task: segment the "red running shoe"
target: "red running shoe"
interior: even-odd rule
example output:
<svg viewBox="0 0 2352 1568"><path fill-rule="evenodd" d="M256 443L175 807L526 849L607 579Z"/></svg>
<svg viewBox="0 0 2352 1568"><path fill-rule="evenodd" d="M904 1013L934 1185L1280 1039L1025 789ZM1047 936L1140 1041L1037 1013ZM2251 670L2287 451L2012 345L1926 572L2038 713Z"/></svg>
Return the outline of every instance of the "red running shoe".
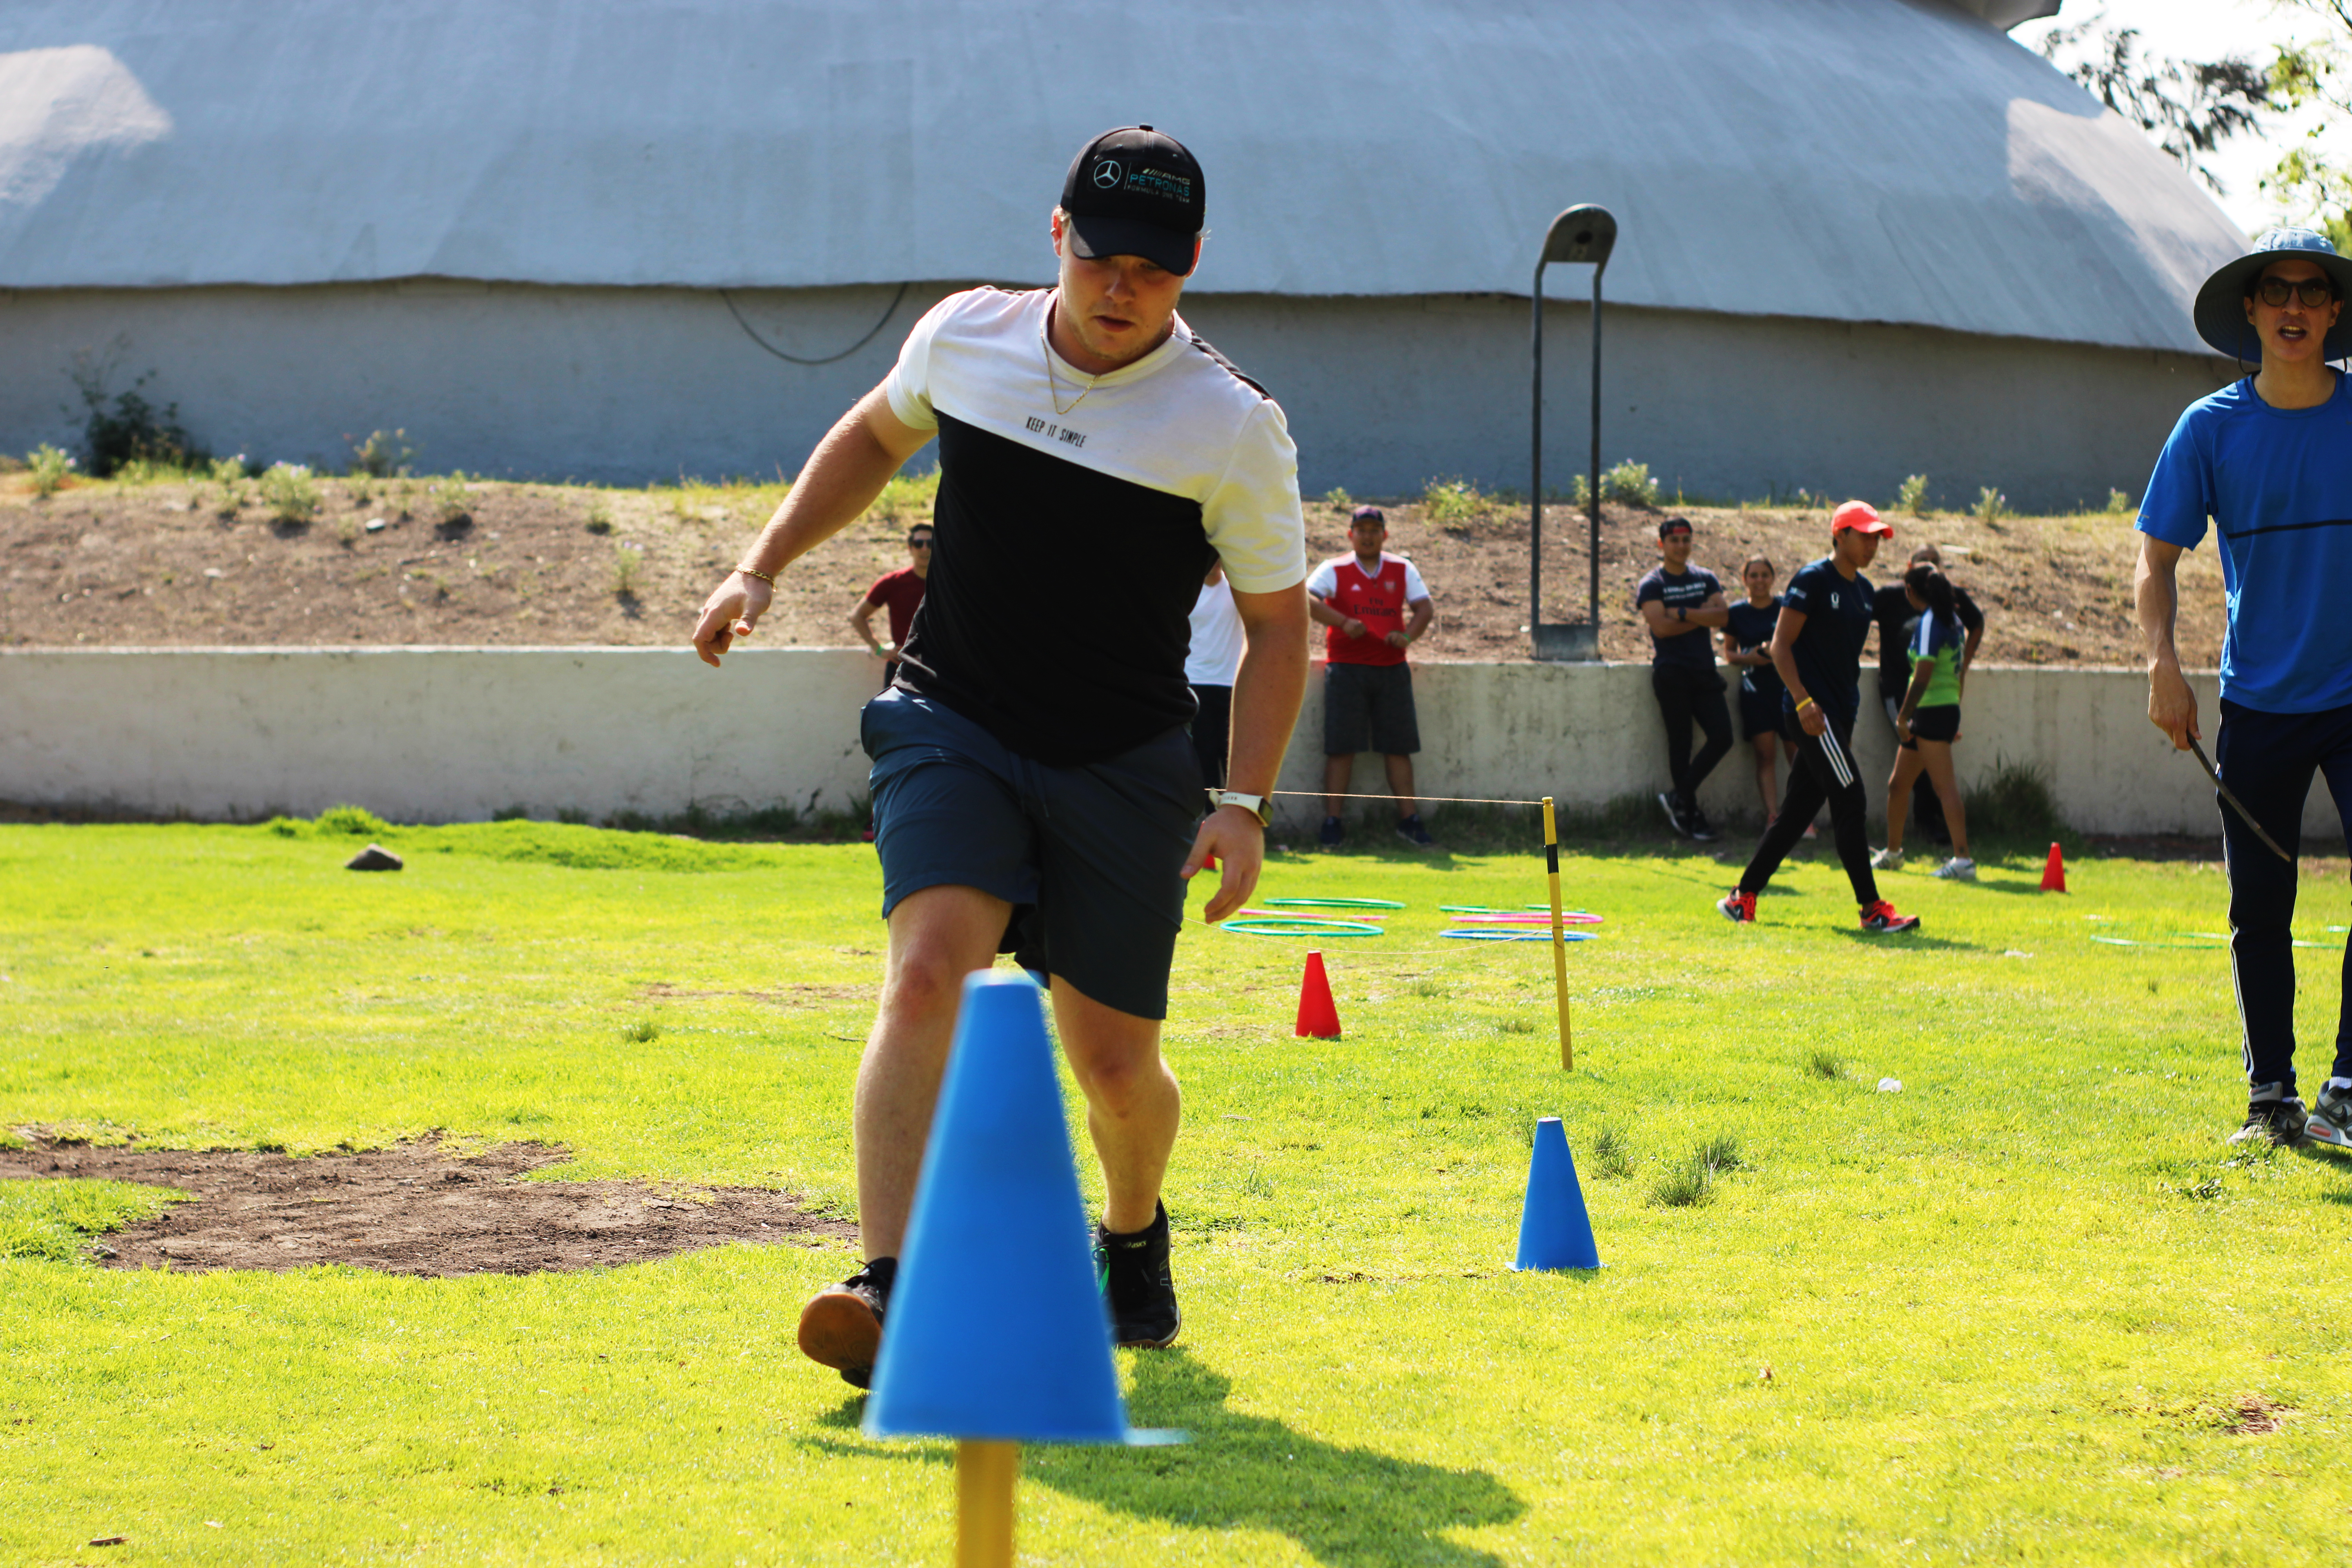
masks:
<svg viewBox="0 0 2352 1568"><path fill-rule="evenodd" d="M1735 923L1753 923L1755 920L1756 894L1735 889L1716 904L1719 911Z"/></svg>
<svg viewBox="0 0 2352 1568"><path fill-rule="evenodd" d="M1888 901L1881 900L1861 912L1861 927L1865 932L1899 933L1916 930L1922 922L1918 917L1900 915Z"/></svg>

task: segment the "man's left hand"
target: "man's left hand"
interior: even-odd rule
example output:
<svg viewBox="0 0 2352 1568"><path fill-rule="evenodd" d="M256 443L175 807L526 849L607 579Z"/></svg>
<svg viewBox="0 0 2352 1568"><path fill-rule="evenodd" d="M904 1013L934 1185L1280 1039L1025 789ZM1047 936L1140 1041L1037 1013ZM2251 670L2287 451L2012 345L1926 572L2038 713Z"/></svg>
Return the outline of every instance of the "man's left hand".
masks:
<svg viewBox="0 0 2352 1568"><path fill-rule="evenodd" d="M1213 854L1220 865L1220 886L1203 911L1204 921L1220 921L1244 906L1255 889L1262 869L1265 829L1254 814L1235 805L1220 806L1202 822L1181 874L1188 882Z"/></svg>

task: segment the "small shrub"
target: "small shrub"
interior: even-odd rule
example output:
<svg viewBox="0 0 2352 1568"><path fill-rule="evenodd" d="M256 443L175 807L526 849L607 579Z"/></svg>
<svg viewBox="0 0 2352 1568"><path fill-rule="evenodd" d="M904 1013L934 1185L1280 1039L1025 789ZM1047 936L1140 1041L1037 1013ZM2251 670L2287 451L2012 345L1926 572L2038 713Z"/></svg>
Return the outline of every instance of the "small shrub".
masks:
<svg viewBox="0 0 2352 1568"><path fill-rule="evenodd" d="M363 528L357 518L346 516L338 521L334 529L335 537L339 542L347 548L354 546L363 535Z"/></svg>
<svg viewBox="0 0 2352 1568"><path fill-rule="evenodd" d="M2110 515L2120 515L2133 510L2134 503L2129 493L2120 489L2110 489L2104 510Z"/></svg>
<svg viewBox="0 0 2352 1568"><path fill-rule="evenodd" d="M1845 1069L1844 1060L1837 1051L1824 1047L1816 1047L1809 1053L1805 1062L1805 1070L1810 1076L1828 1079L1835 1079L1843 1076Z"/></svg>
<svg viewBox="0 0 2352 1568"><path fill-rule="evenodd" d="M1714 1171L1709 1167L1695 1161L1684 1161L1658 1173L1651 1183L1648 1196L1654 1205L1669 1207L1697 1206L1711 1201L1714 1194Z"/></svg>
<svg viewBox="0 0 2352 1568"><path fill-rule="evenodd" d="M376 493L376 487L373 478L363 473L358 473L351 477L347 483L347 490L353 508L363 508L371 504Z"/></svg>
<svg viewBox="0 0 2352 1568"><path fill-rule="evenodd" d="M1533 1021L1521 1016L1501 1019L1496 1026L1498 1031L1508 1034L1531 1034L1535 1026Z"/></svg>
<svg viewBox="0 0 2352 1568"><path fill-rule="evenodd" d="M1928 484L1927 478L1923 473L1906 478L1899 486L1896 502L1896 509L1911 515L1922 517L1929 515L1927 502Z"/></svg>
<svg viewBox="0 0 2352 1568"><path fill-rule="evenodd" d="M1339 510L1350 511L1357 503L1351 494L1342 487L1335 487L1326 492L1321 499L1324 504Z"/></svg>
<svg viewBox="0 0 2352 1568"><path fill-rule="evenodd" d="M376 430L363 441L353 446L351 472L354 477L386 478L406 477L411 471L415 451L406 442L404 429L389 431Z"/></svg>
<svg viewBox="0 0 2352 1568"><path fill-rule="evenodd" d="M44 443L26 458L35 495L45 498L53 496L64 484L77 465L73 457L51 444Z"/></svg>
<svg viewBox="0 0 2352 1568"><path fill-rule="evenodd" d="M233 515L244 502L242 485L246 476L245 458L240 455L210 461L207 470L210 478L220 489L220 510L223 515Z"/></svg>
<svg viewBox="0 0 2352 1568"><path fill-rule="evenodd" d="M660 1035L659 1026L648 1019L637 1019L623 1026L621 1033L624 1039L637 1043L650 1043Z"/></svg>
<svg viewBox="0 0 2352 1568"><path fill-rule="evenodd" d="M1615 500L1654 510L1660 498L1660 486L1651 476L1646 465L1627 459L1615 465L1604 471L1601 480L1601 489L1604 500Z"/></svg>
<svg viewBox="0 0 2352 1568"><path fill-rule="evenodd" d="M1973 509L1973 515L1981 522L1992 524L2008 515L2006 499L1994 486L1984 486L1980 489L1977 503Z"/></svg>
<svg viewBox="0 0 2352 1568"><path fill-rule="evenodd" d="M1568 500L1576 507L1588 508L1591 500L1591 489L1588 477L1581 472L1573 477L1566 493Z"/></svg>
<svg viewBox="0 0 2352 1568"><path fill-rule="evenodd" d="M1720 1173L1727 1173L1746 1168L1739 1141L1735 1135L1719 1134L1696 1146L1692 1156L1694 1162L1705 1164L1711 1170Z"/></svg>
<svg viewBox="0 0 2352 1568"><path fill-rule="evenodd" d="M378 837L390 831L390 825L364 808L348 805L341 805L321 812L314 821L313 826L317 832L353 837Z"/></svg>
<svg viewBox="0 0 2352 1568"><path fill-rule="evenodd" d="M584 525L586 531L598 536L609 535L614 529L608 500L600 495L590 503Z"/></svg>
<svg viewBox="0 0 2352 1568"><path fill-rule="evenodd" d="M265 471L258 483L260 495L275 521L289 523L307 523L317 515L322 503L319 486L307 467L279 461Z"/></svg>
<svg viewBox="0 0 2352 1568"><path fill-rule="evenodd" d="M1589 1147L1591 1163L1595 1175L1607 1179L1622 1179L1632 1175L1634 1168L1631 1148L1622 1131L1613 1124L1604 1123L1595 1131Z"/></svg>
<svg viewBox="0 0 2352 1568"><path fill-rule="evenodd" d="M1976 787L1966 792L1964 802L1970 835L2022 839L2030 843L2045 842L2059 836L2063 828L2045 776L2036 767L1999 758L1993 771Z"/></svg>
<svg viewBox="0 0 2352 1568"><path fill-rule="evenodd" d="M205 460L179 420L175 403L156 410L138 391L154 374L152 370L110 401L105 385L110 364L79 357L72 374L87 411L83 435L88 449L88 471L95 478L110 478L131 461L142 459L174 468L186 468Z"/></svg>
<svg viewBox="0 0 2352 1568"><path fill-rule="evenodd" d="M1427 482L1422 498L1426 520L1442 525L1470 521L1477 515L1483 497L1471 481L1456 479L1449 480L1432 479Z"/></svg>
<svg viewBox="0 0 2352 1568"><path fill-rule="evenodd" d="M612 591L617 597L634 597L641 583L645 552L635 544L623 543L615 547L610 572L610 584Z"/></svg>
<svg viewBox="0 0 2352 1568"><path fill-rule="evenodd" d="M431 488L431 501L439 522L446 525L470 520L470 498L467 491L466 474L460 469L452 472Z"/></svg>
<svg viewBox="0 0 2352 1568"><path fill-rule="evenodd" d="M1241 1192L1250 1196L1270 1201L1275 1197L1275 1186L1260 1168L1253 1167L1245 1174L1241 1184Z"/></svg>

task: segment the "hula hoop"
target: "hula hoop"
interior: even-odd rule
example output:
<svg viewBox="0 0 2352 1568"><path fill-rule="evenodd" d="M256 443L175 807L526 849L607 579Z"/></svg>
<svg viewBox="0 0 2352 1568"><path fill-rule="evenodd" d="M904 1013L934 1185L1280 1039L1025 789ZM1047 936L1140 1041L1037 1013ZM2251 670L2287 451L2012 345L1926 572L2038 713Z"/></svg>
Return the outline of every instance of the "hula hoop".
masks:
<svg viewBox="0 0 2352 1568"><path fill-rule="evenodd" d="M1496 942L1552 942L1551 932L1507 929L1473 929L1447 930L1438 933L1442 938ZM1594 932L1561 932L1561 942L1584 942L1597 939Z"/></svg>
<svg viewBox="0 0 2352 1568"><path fill-rule="evenodd" d="M1345 937L1375 936L1384 934L1382 928L1363 922L1295 917L1245 917L1222 921L1219 929L1238 934L1281 937Z"/></svg>
<svg viewBox="0 0 2352 1568"><path fill-rule="evenodd" d="M1390 900L1349 898L1274 898L1262 900L1268 905L1276 908L1321 908L1391 910L1402 910L1407 907L1404 903Z"/></svg>
<svg viewBox="0 0 2352 1568"><path fill-rule="evenodd" d="M1552 918L1548 914L1500 912L1496 913L1459 913L1452 917L1456 923L1463 924L1549 926ZM1572 913L1564 912L1560 918L1563 925L1599 925L1602 918L1580 911Z"/></svg>
<svg viewBox="0 0 2352 1568"><path fill-rule="evenodd" d="M2160 948L2201 951L2222 951L2222 943L2219 942L2194 941L2190 942L2165 941L2147 941L2105 936L2094 934L2089 937L2091 941L2104 944L2139 948Z"/></svg>
<svg viewBox="0 0 2352 1568"><path fill-rule="evenodd" d="M1497 911L1500 912L1541 912L1549 914L1549 904L1530 904L1519 907L1517 911ZM1582 915L1594 921L1600 921L1602 917L1582 910L1563 910L1564 917Z"/></svg>
<svg viewBox="0 0 2352 1568"><path fill-rule="evenodd" d="M1241 917L1254 917L1271 918L1290 921L1312 921L1328 917L1291 914L1272 908L1244 908L1237 912ZM1388 918L1386 911L1367 911L1354 918L1365 921L1380 921Z"/></svg>

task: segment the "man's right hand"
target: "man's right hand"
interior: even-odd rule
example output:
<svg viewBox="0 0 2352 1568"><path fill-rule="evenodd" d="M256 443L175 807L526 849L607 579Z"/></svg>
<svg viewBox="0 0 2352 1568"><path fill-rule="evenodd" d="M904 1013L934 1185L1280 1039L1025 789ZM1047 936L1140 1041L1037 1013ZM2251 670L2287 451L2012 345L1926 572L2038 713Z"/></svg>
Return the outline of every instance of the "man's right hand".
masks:
<svg viewBox="0 0 2352 1568"><path fill-rule="evenodd" d="M738 573L730 573L707 599L691 640L700 659L717 668L736 638L748 638L772 601L773 591L766 582Z"/></svg>
<svg viewBox="0 0 2352 1568"><path fill-rule="evenodd" d="M891 648L879 646L869 646L867 650L870 658L887 661L894 656Z"/></svg>
<svg viewBox="0 0 2352 1568"><path fill-rule="evenodd" d="M2176 662L2165 661L2150 666L2149 721L2167 734L2178 751L2188 751L2192 739L2202 740L2198 720L2196 697Z"/></svg>
<svg viewBox="0 0 2352 1568"><path fill-rule="evenodd" d="M1352 638L1361 638L1367 635L1367 628L1364 623L1357 619L1349 618L1344 621L1340 628L1346 637Z"/></svg>

